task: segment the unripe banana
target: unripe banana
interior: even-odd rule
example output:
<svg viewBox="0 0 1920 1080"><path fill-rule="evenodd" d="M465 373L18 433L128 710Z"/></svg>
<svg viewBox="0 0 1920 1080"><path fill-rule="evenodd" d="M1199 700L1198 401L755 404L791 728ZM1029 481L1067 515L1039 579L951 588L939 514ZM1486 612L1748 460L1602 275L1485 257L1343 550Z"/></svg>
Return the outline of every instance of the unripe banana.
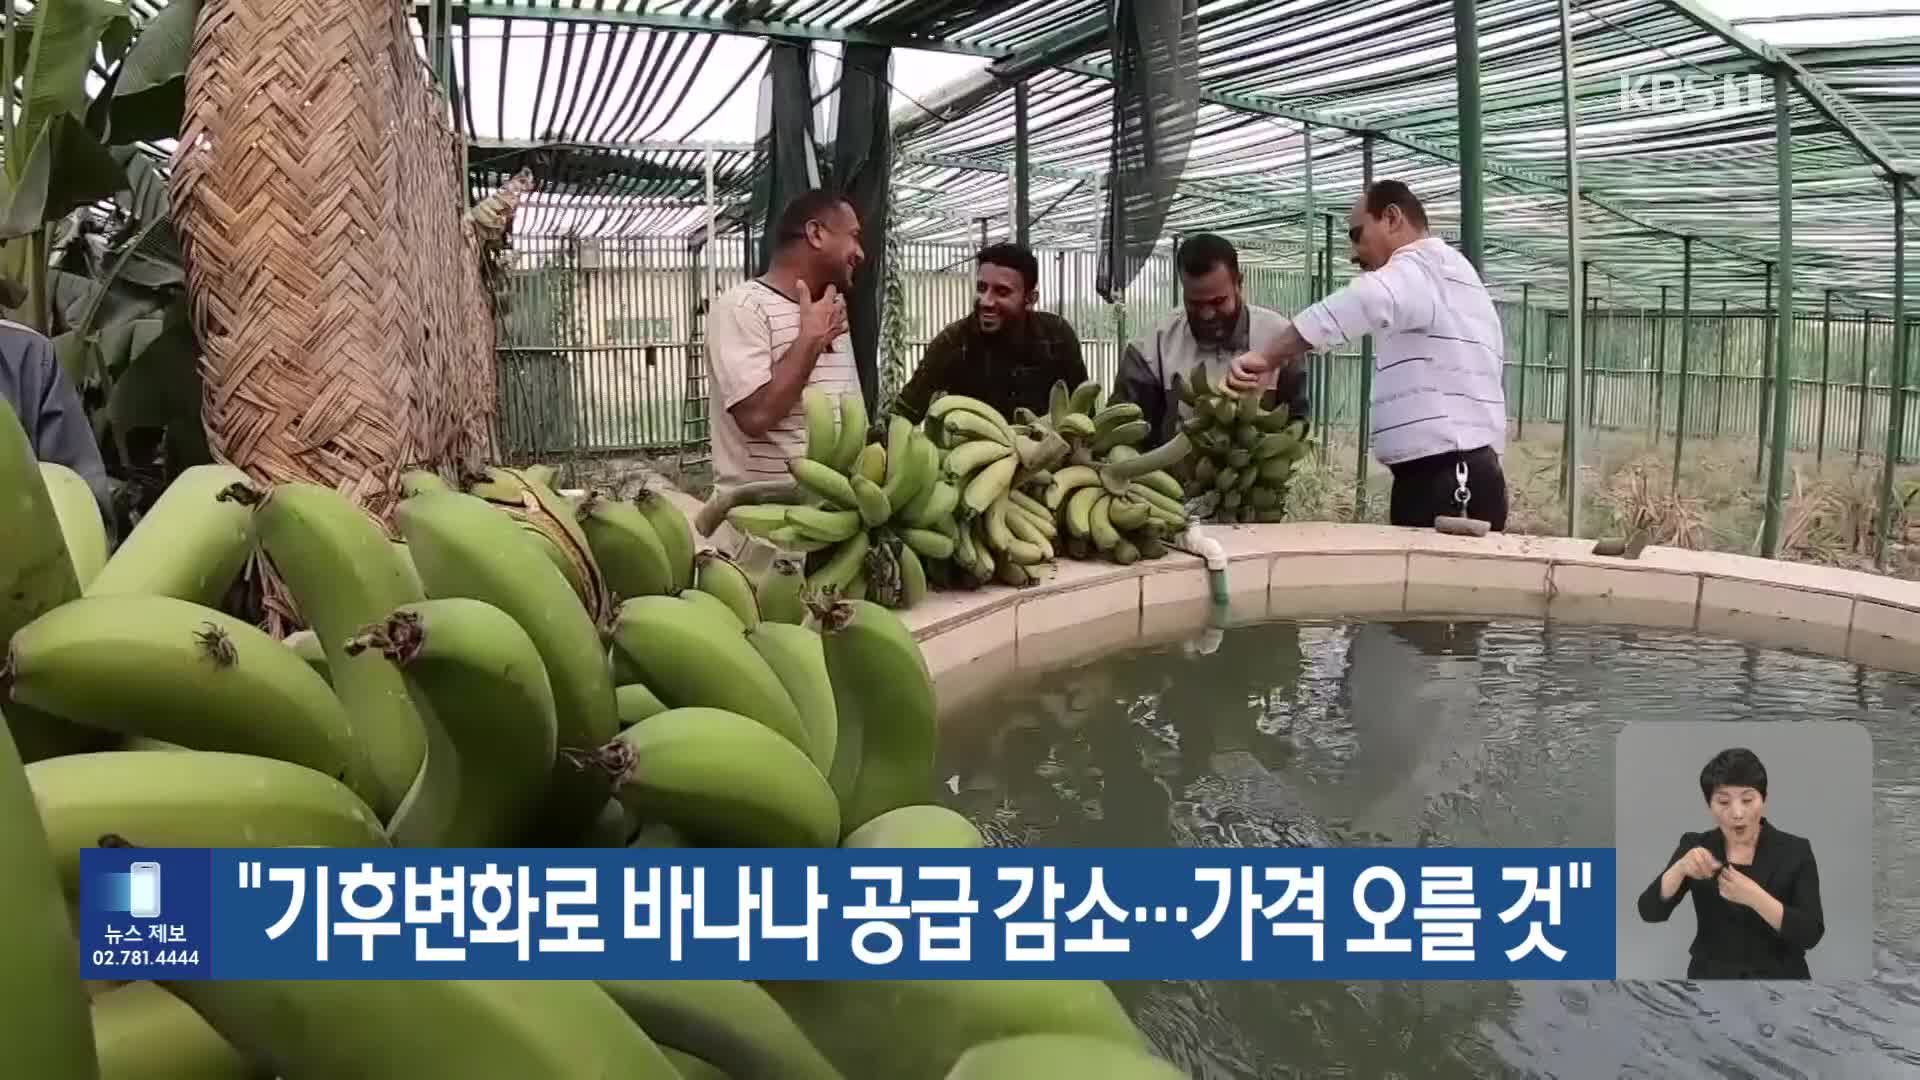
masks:
<svg viewBox="0 0 1920 1080"><path fill-rule="evenodd" d="M695 588L691 588L678 593L678 598L708 613L713 618L725 623L730 628L743 633L746 627L735 610L725 602L714 595Z"/></svg>
<svg viewBox="0 0 1920 1080"><path fill-rule="evenodd" d="M892 509L883 488L863 475L856 475L850 483L857 502L859 514L866 528L875 528L885 523L892 517Z"/></svg>
<svg viewBox="0 0 1920 1080"><path fill-rule="evenodd" d="M428 469L412 469L402 473L399 479L399 487L402 497L409 497L427 491L441 491L452 490L452 486L440 475Z"/></svg>
<svg viewBox="0 0 1920 1080"><path fill-rule="evenodd" d="M843 1079L764 989L752 982L728 980L603 980L599 984L641 1028L665 1048L676 1049L717 1067L720 1075L736 1080L839 1080Z"/></svg>
<svg viewBox="0 0 1920 1080"><path fill-rule="evenodd" d="M583 836L579 846L586 847L617 848L627 846L634 831L631 818L623 805L615 798L608 798L599 814Z"/></svg>
<svg viewBox="0 0 1920 1080"><path fill-rule="evenodd" d="M541 824L562 836L576 835L597 815L606 798L606 778L585 767L581 755L603 746L618 728L612 681L599 629L576 600L570 586L514 523L477 498L461 494L428 492L400 502L396 515L430 595L436 599L462 597L490 603L518 623L537 648L554 696L558 746L554 766L554 782Z"/></svg>
<svg viewBox="0 0 1920 1080"><path fill-rule="evenodd" d="M794 702L774 671L748 643L739 624L725 622L681 598L643 597L623 602L615 622L614 642L641 675L642 681L671 709L705 706L745 715L787 738L801 751L810 751L808 735Z"/></svg>
<svg viewBox="0 0 1920 1080"><path fill-rule="evenodd" d="M764 622L746 634L746 640L774 673L793 702L807 737L804 749L824 777L833 763L838 743L839 725L835 700L825 663L824 650L819 633L810 627L791 623Z"/></svg>
<svg viewBox="0 0 1920 1080"><path fill-rule="evenodd" d="M1112 500L1109 510L1109 518L1114 528L1122 532L1127 532L1144 526L1150 517L1151 506L1142 500L1135 500L1129 496L1116 498Z"/></svg>
<svg viewBox="0 0 1920 1080"><path fill-rule="evenodd" d="M924 439L919 437L912 422L896 414L889 421L885 479L883 489L889 507L903 509L915 500L934 478L931 470L926 468L930 460L931 445L922 446Z"/></svg>
<svg viewBox="0 0 1920 1080"><path fill-rule="evenodd" d="M1013 436L1010 428L979 413L956 409L942 417L950 439L959 440L987 440L1010 448L1013 444Z"/></svg>
<svg viewBox="0 0 1920 1080"><path fill-rule="evenodd" d="M945 392L930 403L927 412L928 418L944 425L948 417L956 411L976 413L990 421L1007 436L1007 442L1011 443L1011 429L1003 414L990 404L977 398Z"/></svg>
<svg viewBox="0 0 1920 1080"><path fill-rule="evenodd" d="M625 729L643 720L667 710L667 706L646 686L638 682L627 682L615 687L616 704L621 730Z"/></svg>
<svg viewBox="0 0 1920 1080"><path fill-rule="evenodd" d="M746 630L757 625L761 618L752 581L732 559L712 549L698 553L695 558L695 588L711 595L725 603Z"/></svg>
<svg viewBox="0 0 1920 1080"><path fill-rule="evenodd" d="M12 700L89 726L158 738L197 749L256 754L301 764L346 783L364 799L378 791L349 715L324 681L299 656L255 626L213 609L158 594L83 597L51 610L14 635L9 662Z"/></svg>
<svg viewBox="0 0 1920 1080"><path fill-rule="evenodd" d="M1045 507L1056 512L1077 490L1099 484L1099 472L1091 466L1075 465L1056 472L1045 496Z"/></svg>
<svg viewBox="0 0 1920 1080"><path fill-rule="evenodd" d="M639 595L666 595L675 588L672 566L666 549L648 518L634 504L590 495L581 505L579 512L581 528L610 593L621 599Z"/></svg>
<svg viewBox="0 0 1920 1080"><path fill-rule="evenodd" d="M807 536L791 525L784 525L767 535L767 540L781 551L803 555L830 548L835 546L835 542L817 540ZM781 507L783 515L786 507Z"/></svg>
<svg viewBox="0 0 1920 1080"><path fill-rule="evenodd" d="M740 531L752 536L774 540L775 534L787 526L786 513L789 505L780 503L734 507L726 515L726 520Z"/></svg>
<svg viewBox="0 0 1920 1080"><path fill-rule="evenodd" d="M948 453L944 467L947 474L963 487L978 473L994 463L1015 457L1011 446L985 440L975 440L963 444Z"/></svg>
<svg viewBox="0 0 1920 1080"><path fill-rule="evenodd" d="M896 614L870 601L855 600L832 604L817 611L831 686L835 693L841 746L858 743L858 771L841 802L840 825L848 832L893 808L925 801L933 786L933 762L936 737L934 689L926 663L910 632Z"/></svg>
<svg viewBox="0 0 1920 1080"><path fill-rule="evenodd" d="M805 455L807 459L823 464L830 464L837 449L837 414L832 400L825 392L814 386L804 388L801 397L807 435Z"/></svg>
<svg viewBox="0 0 1920 1080"><path fill-rule="evenodd" d="M388 820L419 774L427 743L424 723L399 672L378 657L348 653L347 640L368 625L385 619L396 607L425 599L379 525L363 510L333 487L304 483L284 483L267 490L255 509L255 528L261 549L286 585L302 617L315 632L326 655L328 681L353 720L356 735L365 748L377 789L368 803L383 820Z"/></svg>
<svg viewBox="0 0 1920 1080"><path fill-rule="evenodd" d="M246 504L223 496L231 486L248 482L245 473L230 466L209 464L189 467L173 480L85 590L86 595L157 594L213 607L218 606L250 556L254 536L252 516Z"/></svg>
<svg viewBox="0 0 1920 1080"><path fill-rule="evenodd" d="M1094 454L1102 454L1118 446L1135 444L1144 439L1151 433L1151 425L1142 419L1119 424L1096 435L1089 446Z"/></svg>
<svg viewBox="0 0 1920 1080"><path fill-rule="evenodd" d="M1103 492L1093 504L1089 518L1089 534L1096 547L1103 551L1110 551L1119 541L1119 536L1110 519L1111 508L1114 502L1114 497Z"/></svg>
<svg viewBox="0 0 1920 1080"><path fill-rule="evenodd" d="M871 543L869 534L864 531L858 531L840 545L829 559L808 578L806 589L814 592L848 588L860 572Z"/></svg>
<svg viewBox="0 0 1920 1080"><path fill-rule="evenodd" d="M924 558L937 560L951 558L954 554L955 541L940 533L927 530L910 528L901 531L901 537L908 547Z"/></svg>
<svg viewBox="0 0 1920 1080"><path fill-rule="evenodd" d="M773 561L763 575L755 590L755 602L762 620L798 625L805 621L806 611L801 595L805 582L802 562L793 559L779 558Z"/></svg>
<svg viewBox="0 0 1920 1080"><path fill-rule="evenodd" d="M862 514L856 510L825 510L813 507L793 506L787 509L787 521L803 535L815 540L834 543L849 539L862 530Z"/></svg>
<svg viewBox="0 0 1920 1080"><path fill-rule="evenodd" d="M901 596L900 609L911 609L925 600L928 590L928 581L925 566L916 551L903 543L897 548Z"/></svg>
<svg viewBox="0 0 1920 1080"><path fill-rule="evenodd" d="M1188 1074L1146 1051L1087 1036L1055 1033L1035 1033L984 1042L965 1050L943 1080L1001 1080L1008 1077L1044 1077L1050 1080L1186 1080Z"/></svg>
<svg viewBox="0 0 1920 1080"><path fill-rule="evenodd" d="M905 524L916 528L933 528L940 522L950 520L959 503L960 489L942 479L933 483L925 490L924 502L917 500L918 508L910 505L904 515Z"/></svg>
<svg viewBox="0 0 1920 1080"><path fill-rule="evenodd" d="M868 416L863 393L858 387L841 395L839 401L839 428L834 458L831 463L841 473L851 473L865 444L868 426Z"/></svg>
<svg viewBox="0 0 1920 1080"><path fill-rule="evenodd" d="M634 497L635 505L652 525L666 552L675 587L685 588L691 585L694 548L692 528L686 516L670 497L657 489L643 487Z"/></svg>
<svg viewBox="0 0 1920 1080"><path fill-rule="evenodd" d="M1050 390L1049 401L1049 420L1056 428L1062 419L1071 411L1071 391L1062 380L1056 380Z"/></svg>
<svg viewBox="0 0 1920 1080"><path fill-rule="evenodd" d="M4 715L0 717L0 956L5 958L4 978L0 978L0 1075L41 1080L93 1080L98 1075L88 997L80 976L79 951L55 867L54 854ZM0 407L0 429L6 428L11 413Z"/></svg>
<svg viewBox="0 0 1920 1080"><path fill-rule="evenodd" d="M1096 435L1097 427L1094 420L1083 413L1073 412L1063 417L1056 426L1060 433L1078 438L1090 438Z"/></svg>
<svg viewBox="0 0 1920 1080"><path fill-rule="evenodd" d="M1093 417L1097 430L1104 432L1123 424L1144 419L1144 411L1140 405L1130 402L1113 403L1102 409Z"/></svg>
<svg viewBox="0 0 1920 1080"><path fill-rule="evenodd" d="M830 786L800 746L753 720L721 708L689 707L663 712L621 733L601 754L611 768L624 777L616 794L636 819L665 822L706 846L775 847L830 847L839 839L839 809Z"/></svg>
<svg viewBox="0 0 1920 1080"><path fill-rule="evenodd" d="M705 1060L666 1045L661 1045L661 1051L675 1069L680 1080L734 1080L729 1075Z"/></svg>
<svg viewBox="0 0 1920 1080"><path fill-rule="evenodd" d="M1099 382L1089 379L1076 388L1070 398L1069 405L1069 412L1082 413L1091 416L1098 414L1103 394L1103 388Z"/></svg>
<svg viewBox="0 0 1920 1080"><path fill-rule="evenodd" d="M856 457L854 466L847 477L861 476L876 484L883 484L888 468L886 448L880 443L872 443L863 447Z"/></svg>
<svg viewBox="0 0 1920 1080"><path fill-rule="evenodd" d="M1066 524L1071 535L1086 538L1091 536L1092 528L1092 510L1096 501L1108 497L1104 489L1098 486L1089 486L1076 489L1066 503Z"/></svg>
<svg viewBox="0 0 1920 1080"><path fill-rule="evenodd" d="M1019 464L1018 459L1009 454L998 459L979 471L967 484L962 497L963 504L974 513L983 513L1009 490Z"/></svg>
<svg viewBox="0 0 1920 1080"><path fill-rule="evenodd" d="M128 750L69 755L28 765L26 776L54 855L54 865L65 896L78 902L82 851L113 837L134 847L174 848L291 847L388 847L381 821L363 800L337 781L303 766L254 755L188 750L159 753Z"/></svg>
<svg viewBox="0 0 1920 1080"><path fill-rule="evenodd" d="M430 810L425 830L396 818L389 831L396 845L415 847L486 847L512 844L516 830L537 809L554 770L558 731L553 693L537 648L526 632L500 609L477 599L445 598L402 606L391 613L381 628L360 636L349 646L396 666L431 724L439 726L458 761L451 791L417 791L411 796L416 805L433 799L451 810ZM444 770L428 770L431 783Z"/></svg>
<svg viewBox="0 0 1920 1080"><path fill-rule="evenodd" d="M1008 498L1014 507L1025 512L1037 521L1051 521L1052 514L1045 505L1022 490L1016 488L1008 492Z"/></svg>
<svg viewBox="0 0 1920 1080"><path fill-rule="evenodd" d="M252 1065L187 1004L155 984L143 981L123 984L96 996L92 1002L92 1023L100 1080L273 1080L273 1071Z"/></svg>
<svg viewBox="0 0 1920 1080"><path fill-rule="evenodd" d="M1146 1053L1152 1046L1105 982L1097 980L895 980L767 981L761 984L821 1052L849 1077L873 1077L888 1080L943 1080L960 1056L973 1046L1031 1032L1086 1035ZM1052 1074L1016 1071L998 1074L995 1080L1048 1080ZM912 1031L912 1038L873 1038L874 1031ZM860 1017L859 1025L848 1023L848 1017Z"/></svg>
<svg viewBox="0 0 1920 1080"><path fill-rule="evenodd" d="M109 543L98 500L84 478L70 468L55 462L41 462L39 466L47 494L79 586L84 589L104 566L109 554Z"/></svg>
<svg viewBox="0 0 1920 1080"><path fill-rule="evenodd" d="M1009 506L1006 516L1006 523L1013 538L1006 549L1020 561L1026 563L1050 560L1053 556L1053 547L1046 535L1022 512Z"/></svg>
<svg viewBox="0 0 1920 1080"><path fill-rule="evenodd" d="M899 807L878 816L848 834L840 845L844 848L937 848L960 849L985 847L984 840L976 826L965 817L946 807L935 804L919 804Z"/></svg>
<svg viewBox="0 0 1920 1080"><path fill-rule="evenodd" d="M851 485L850 477L820 462L805 458L795 458L788 462L789 472L804 489L824 500L833 508L843 510L858 509L859 505Z"/></svg>
<svg viewBox="0 0 1920 1080"><path fill-rule="evenodd" d="M398 1080L415 1077L617 1077L623 1080L678 1080L677 1074L654 1042L594 983L582 980L465 980L362 981L317 979L274 981L179 981L159 984L181 999L249 1060L269 1063L281 1080Z"/></svg>
<svg viewBox="0 0 1920 1080"><path fill-rule="evenodd" d="M654 822L644 825L636 831L627 846L634 849L653 848L684 849L693 846L682 833L663 822Z"/></svg>

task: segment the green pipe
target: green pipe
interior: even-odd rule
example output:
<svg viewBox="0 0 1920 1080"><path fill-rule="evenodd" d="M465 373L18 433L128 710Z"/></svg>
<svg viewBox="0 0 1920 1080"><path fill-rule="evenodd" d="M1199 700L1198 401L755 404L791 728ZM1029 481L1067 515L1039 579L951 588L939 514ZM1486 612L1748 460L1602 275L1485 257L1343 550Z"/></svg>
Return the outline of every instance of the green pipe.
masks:
<svg viewBox="0 0 1920 1080"><path fill-rule="evenodd" d="M1857 400L1856 469L1863 462L1867 426L1871 336L1872 332L1872 312L1863 312Z"/></svg>
<svg viewBox="0 0 1920 1080"><path fill-rule="evenodd" d="M1336 353L1330 352L1320 358L1320 391L1318 396L1320 417L1319 431L1325 432L1330 428L1332 420L1332 409L1333 365ZM1333 214L1326 214L1322 220L1325 244L1322 253L1322 272L1320 294L1323 298L1333 291L1331 254L1333 242ZM1319 448L1323 461L1326 450L1323 439Z"/></svg>
<svg viewBox="0 0 1920 1080"><path fill-rule="evenodd" d="M1656 326L1655 367L1652 421L1653 438L1656 444L1663 429L1664 413L1665 366L1666 329L1667 325L1669 286L1661 285L1660 290L1661 300L1659 321Z"/></svg>
<svg viewBox="0 0 1920 1080"><path fill-rule="evenodd" d="M1833 289L1827 289L1824 298L1822 362L1816 440L1816 469L1823 466L1827 435L1827 426L1832 337L1832 321Z"/></svg>
<svg viewBox="0 0 1920 1080"><path fill-rule="evenodd" d="M1773 338L1772 439L1768 494L1762 536L1762 557L1773 558L1778 554L1786 492L1787 455L1792 407L1792 382L1791 357L1794 334L1793 249L1793 173L1791 91L1786 67L1778 65L1774 72L1779 245L1778 268L1779 291Z"/></svg>
<svg viewBox="0 0 1920 1080"><path fill-rule="evenodd" d="M1894 280L1893 349L1889 387L1889 421L1880 488L1878 521L1876 531L1876 568L1885 571L1893 512L1894 473L1902 451L1907 370L1907 330L1904 305L1905 264L1904 259L1904 184L1900 177L1891 177L1893 184L1894 238Z"/></svg>
<svg viewBox="0 0 1920 1080"><path fill-rule="evenodd" d="M1559 0L1562 101L1565 135L1564 143L1567 208L1569 291L1569 367L1563 463L1567 504L1568 536L1577 537L1580 533L1580 490L1579 477L1580 443L1577 430L1580 413L1581 333L1586 272L1580 249L1580 187L1578 171L1578 115L1573 79L1575 64L1571 27L1570 0Z"/></svg>
<svg viewBox="0 0 1920 1080"><path fill-rule="evenodd" d="M1674 460L1671 489L1676 495L1680 487L1681 465L1687 428L1690 373L1690 332L1693 236L1683 237L1682 318L1680 338L1680 380L1678 390Z"/></svg>
<svg viewBox="0 0 1920 1080"><path fill-rule="evenodd" d="M1721 437L1723 429L1723 416L1724 396L1727 373L1729 326L1728 301L1723 298L1721 306L1719 344L1719 362L1716 380L1716 396L1713 433L1716 440Z"/></svg>
<svg viewBox="0 0 1920 1080"><path fill-rule="evenodd" d="M1030 189L1031 183L1029 101L1028 83L1024 79L1014 84L1014 153L1012 182L1014 187L1013 226L1015 242L1023 246L1030 245Z"/></svg>
<svg viewBox="0 0 1920 1080"><path fill-rule="evenodd" d="M1761 371L1756 404L1758 422L1756 432L1757 443L1754 467L1754 480L1759 481L1763 475L1769 429L1770 396L1768 392L1772 382L1772 358L1774 347L1774 322L1766 319L1763 323L1763 346L1761 356ZM1765 301L1763 307L1764 316L1774 314L1775 306L1773 294L1775 263L1767 262L1766 270Z"/></svg>
<svg viewBox="0 0 1920 1080"><path fill-rule="evenodd" d="M1372 334L1362 337L1360 370L1361 380L1358 406L1356 484L1354 518L1356 522L1364 520L1369 458L1371 396L1374 372L1374 348ZM1373 134L1362 134L1362 173L1363 189L1370 188L1373 181Z"/></svg>
<svg viewBox="0 0 1920 1080"><path fill-rule="evenodd" d="M1484 274L1483 258L1485 237L1484 194L1483 122L1480 76L1480 55L1475 0L1453 0L1453 11L1456 51L1455 69L1457 86L1459 175L1460 179L1460 239L1462 252L1478 273Z"/></svg>
<svg viewBox="0 0 1920 1080"><path fill-rule="evenodd" d="M1526 391L1530 330L1530 283L1523 283L1520 319L1520 367L1518 383L1518 404L1516 424L1516 441L1524 439L1524 429L1527 402Z"/></svg>

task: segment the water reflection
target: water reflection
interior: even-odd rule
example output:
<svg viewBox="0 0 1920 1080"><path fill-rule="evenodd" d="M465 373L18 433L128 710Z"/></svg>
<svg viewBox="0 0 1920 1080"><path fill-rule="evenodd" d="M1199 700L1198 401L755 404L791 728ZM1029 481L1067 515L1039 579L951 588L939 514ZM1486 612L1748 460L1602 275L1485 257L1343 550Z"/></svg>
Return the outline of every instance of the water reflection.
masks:
<svg viewBox="0 0 1920 1080"><path fill-rule="evenodd" d="M1169 1058L1201 1078L1312 1076L1916 1076L1920 1060L1920 729L1914 724L1920 680L1829 660L1664 632L1503 622L1412 621L1391 623L1274 623L1230 629L1210 656L1170 645L1025 677L948 718L942 766L963 782L954 802L1010 842L1083 846L1252 845L1327 842L1361 845L1609 846L1613 841L1613 739L1626 720L1852 719L1875 736L1876 976L1834 985L1167 982L1119 984L1114 987Z"/></svg>

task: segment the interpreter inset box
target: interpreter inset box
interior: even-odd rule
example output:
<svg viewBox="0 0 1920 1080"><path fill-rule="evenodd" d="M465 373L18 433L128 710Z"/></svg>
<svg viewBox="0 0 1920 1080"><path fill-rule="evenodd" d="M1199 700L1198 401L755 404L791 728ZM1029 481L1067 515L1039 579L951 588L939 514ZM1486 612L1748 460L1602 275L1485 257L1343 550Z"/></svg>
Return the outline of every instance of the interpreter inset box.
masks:
<svg viewBox="0 0 1920 1080"><path fill-rule="evenodd" d="M1856 721L1754 721L1746 722L1641 722L1626 724L1616 743L1617 979L1849 981L1868 977L1872 970L1873 900L1873 755L1870 734Z"/></svg>

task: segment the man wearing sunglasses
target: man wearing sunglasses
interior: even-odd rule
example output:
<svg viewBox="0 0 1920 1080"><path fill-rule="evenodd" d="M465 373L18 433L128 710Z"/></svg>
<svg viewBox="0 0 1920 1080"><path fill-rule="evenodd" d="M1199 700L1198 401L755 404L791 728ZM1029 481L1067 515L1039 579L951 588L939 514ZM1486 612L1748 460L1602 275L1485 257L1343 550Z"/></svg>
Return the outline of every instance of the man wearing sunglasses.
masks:
<svg viewBox="0 0 1920 1080"><path fill-rule="evenodd" d="M1439 515L1463 516L1488 522L1493 531L1504 531L1509 506L1500 457L1505 448L1504 337L1501 324L1480 275L1465 257L1429 232L1423 204L1403 182L1387 180L1375 182L1354 205L1348 223L1354 261L1364 272L1351 283L1303 310L1284 331L1234 359L1228 383L1242 392L1263 384L1275 370L1292 370L1309 351L1326 352L1371 333L1378 345L1371 405L1371 443L1376 456L1394 474L1389 517L1393 525L1430 528Z"/></svg>

